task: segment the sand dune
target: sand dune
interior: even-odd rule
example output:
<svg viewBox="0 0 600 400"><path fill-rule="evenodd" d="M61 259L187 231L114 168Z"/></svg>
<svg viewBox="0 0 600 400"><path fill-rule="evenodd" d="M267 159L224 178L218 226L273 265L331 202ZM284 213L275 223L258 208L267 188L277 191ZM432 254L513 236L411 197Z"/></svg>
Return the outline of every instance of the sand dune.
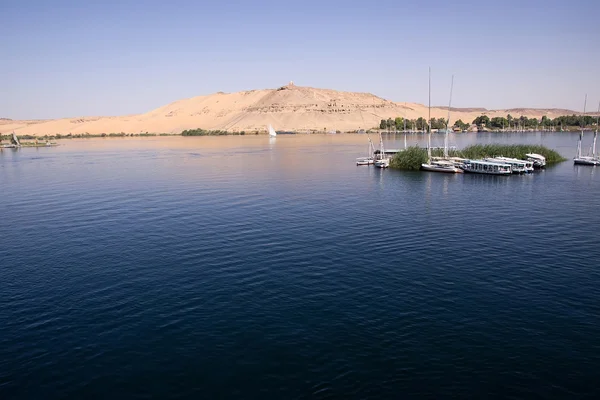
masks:
<svg viewBox="0 0 600 400"><path fill-rule="evenodd" d="M178 133L186 129L200 128L213 130L244 131L264 131L267 124L271 124L278 130L295 131L352 130L373 128L379 125L380 120L400 116L411 119L427 116L428 111L425 105L414 103L396 103L368 93L341 92L333 90L296 86L292 84L276 89L255 90L232 93L218 93L181 100L142 114L117 117L86 117L66 119L21 121L0 119L0 134L14 131L18 134L71 134L131 133ZM539 118L544 115L551 118L576 112L570 110L554 109L533 109L519 108L504 110L488 110L481 108L452 108L451 121L460 119L464 122L470 122L480 115L485 114L491 117L511 115L518 117L522 115ZM433 118L447 117L446 107L433 107L431 113Z"/></svg>

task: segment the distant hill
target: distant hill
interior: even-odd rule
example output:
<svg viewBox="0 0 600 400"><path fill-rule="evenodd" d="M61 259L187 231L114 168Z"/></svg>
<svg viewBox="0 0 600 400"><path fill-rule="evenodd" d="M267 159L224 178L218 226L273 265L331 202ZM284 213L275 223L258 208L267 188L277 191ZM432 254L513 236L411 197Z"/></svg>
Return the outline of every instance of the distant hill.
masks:
<svg viewBox="0 0 600 400"><path fill-rule="evenodd" d="M15 131L19 134L79 134L88 133L92 134L124 132L129 133L179 133L183 130L201 128L211 130L246 131L264 130L268 124L281 131L325 131L336 130L345 131L377 127L381 119L394 118L399 116L411 119L427 116L427 106L415 103L396 103L367 93L344 92L332 90L297 86L291 84L275 89L253 90L234 93L217 93L180 100L143 114L114 117L86 117L50 120L18 121L0 119L0 133ZM517 118L522 115L539 118L544 115L550 118L577 113L570 110L517 108L505 110L487 110L483 108L452 108L451 121L460 119L464 122L470 122L484 113L490 117L512 115ZM447 117L447 107L432 107L431 114L434 118Z"/></svg>

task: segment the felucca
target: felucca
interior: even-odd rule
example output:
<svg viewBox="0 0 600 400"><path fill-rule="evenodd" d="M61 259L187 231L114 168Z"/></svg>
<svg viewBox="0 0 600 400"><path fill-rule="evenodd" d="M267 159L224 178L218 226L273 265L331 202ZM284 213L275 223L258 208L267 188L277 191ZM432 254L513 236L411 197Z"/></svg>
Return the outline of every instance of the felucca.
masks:
<svg viewBox="0 0 600 400"><path fill-rule="evenodd" d="M431 120L431 68L429 68L429 82L428 125L428 142L427 146L428 156L428 161L420 166L422 170L434 172L455 173L460 173L464 172L460 168L456 167L452 161L448 160L448 125L446 128L444 147L444 160L432 160L431 149L431 128L430 124ZM450 100L448 108L448 119L449 119L452 95L453 83L453 75L452 80L450 94Z"/></svg>
<svg viewBox="0 0 600 400"><path fill-rule="evenodd" d="M586 165L593 166L600 165L600 161L595 155L595 145L597 134L597 128L594 136L593 155L589 156L582 156L582 142L584 133L585 121L585 116L587 101L587 94L586 94L584 103L583 116L582 118L583 120L581 127L581 131L577 147L577 153L574 159L574 165Z"/></svg>
<svg viewBox="0 0 600 400"><path fill-rule="evenodd" d="M367 157L360 157L356 159L356 165L369 165L374 163L374 146L369 136L367 135L369 143L369 147L367 155Z"/></svg>

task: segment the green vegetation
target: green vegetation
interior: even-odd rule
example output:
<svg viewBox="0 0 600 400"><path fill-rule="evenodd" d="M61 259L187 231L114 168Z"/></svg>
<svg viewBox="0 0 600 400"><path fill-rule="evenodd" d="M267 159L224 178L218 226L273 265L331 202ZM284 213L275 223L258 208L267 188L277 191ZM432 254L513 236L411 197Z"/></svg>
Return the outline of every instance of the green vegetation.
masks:
<svg viewBox="0 0 600 400"><path fill-rule="evenodd" d="M199 128L198 129L186 130L182 131L181 136L213 136L234 135L245 135L245 131L237 132L230 132L222 130L206 130Z"/></svg>
<svg viewBox="0 0 600 400"><path fill-rule="evenodd" d="M394 120L390 118L386 120L385 118L380 121L379 129L386 130L392 130L401 131L405 129L405 121L406 123L406 130L423 130L427 128L427 120L423 117L413 120L406 119L406 120L402 117L396 117ZM431 118L430 124L432 129L445 129L447 122L444 118Z"/></svg>
<svg viewBox="0 0 600 400"><path fill-rule="evenodd" d="M419 170L422 164L427 162L427 151L424 149L417 146L411 146L395 155L390 162L390 167L399 169L408 170Z"/></svg>
<svg viewBox="0 0 600 400"><path fill-rule="evenodd" d="M461 130L467 130L471 124L465 123L460 119L456 121L453 126L455 128L457 128Z"/></svg>
<svg viewBox="0 0 600 400"><path fill-rule="evenodd" d="M580 115L562 116L552 119L542 115L541 119L533 118L522 116L516 119L509 114L505 117L495 117L491 119L485 115L477 117L472 123L479 127L483 127L491 129L547 129L554 128L559 130L564 129L595 126L597 118L589 115L584 116Z"/></svg>
<svg viewBox="0 0 600 400"><path fill-rule="evenodd" d="M543 155L546 159L547 164L553 164L567 160L557 152L544 146L536 145L510 145L490 144L488 145L471 145L460 151L456 151L458 157L473 159L491 157L501 156L521 159L525 159L527 153L535 153Z"/></svg>
<svg viewBox="0 0 600 400"><path fill-rule="evenodd" d="M554 150L538 145L509 145L491 144L489 145L472 145L460 150L453 150L449 151L449 156L471 159L481 159L481 158L502 156L520 159L526 159L526 153L535 153L543 155L546 159L547 165L549 165L567 160ZM402 151L393 156L389 167L406 170L418 170L423 163L427 162L427 153L426 149L415 146ZM440 149L432 150L432 156L442 157L443 151Z"/></svg>
<svg viewBox="0 0 600 400"><path fill-rule="evenodd" d="M474 119L470 124L458 119L452 126L453 129L466 130L473 124L480 128L513 130L520 129L536 129L547 130L551 129L558 130L578 130L581 126L588 127L596 127L596 117L588 115L584 116L579 115L561 116L553 119L543 116L539 119L522 116L515 118L509 114L505 117L497 117L491 118L484 114ZM389 118L380 120L379 130L394 130L398 131L407 130L423 130L427 128L427 120L421 117L417 119L407 120L402 117L396 117L395 119ZM430 125L432 129L445 129L447 121L443 118L431 118Z"/></svg>

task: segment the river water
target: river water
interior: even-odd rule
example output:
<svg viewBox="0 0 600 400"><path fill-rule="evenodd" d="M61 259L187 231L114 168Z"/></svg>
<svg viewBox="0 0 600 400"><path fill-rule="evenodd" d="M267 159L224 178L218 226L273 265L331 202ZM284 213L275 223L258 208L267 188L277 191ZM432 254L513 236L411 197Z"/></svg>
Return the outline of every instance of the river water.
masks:
<svg viewBox="0 0 600 400"><path fill-rule="evenodd" d="M566 162L531 175L503 177L394 171L355 166L354 159L367 153L366 135L281 135L274 140L264 137L183 137L70 140L54 148L3 150L0 154L1 241L0 248L0 398L254 398L545 397L598 397L597 377L600 366L600 169ZM474 143L541 143L572 159L578 134L562 133L526 134L458 134L449 140L459 148ZM403 147L404 135L385 137L386 149ZM409 135L408 144L424 144L423 136Z"/></svg>

